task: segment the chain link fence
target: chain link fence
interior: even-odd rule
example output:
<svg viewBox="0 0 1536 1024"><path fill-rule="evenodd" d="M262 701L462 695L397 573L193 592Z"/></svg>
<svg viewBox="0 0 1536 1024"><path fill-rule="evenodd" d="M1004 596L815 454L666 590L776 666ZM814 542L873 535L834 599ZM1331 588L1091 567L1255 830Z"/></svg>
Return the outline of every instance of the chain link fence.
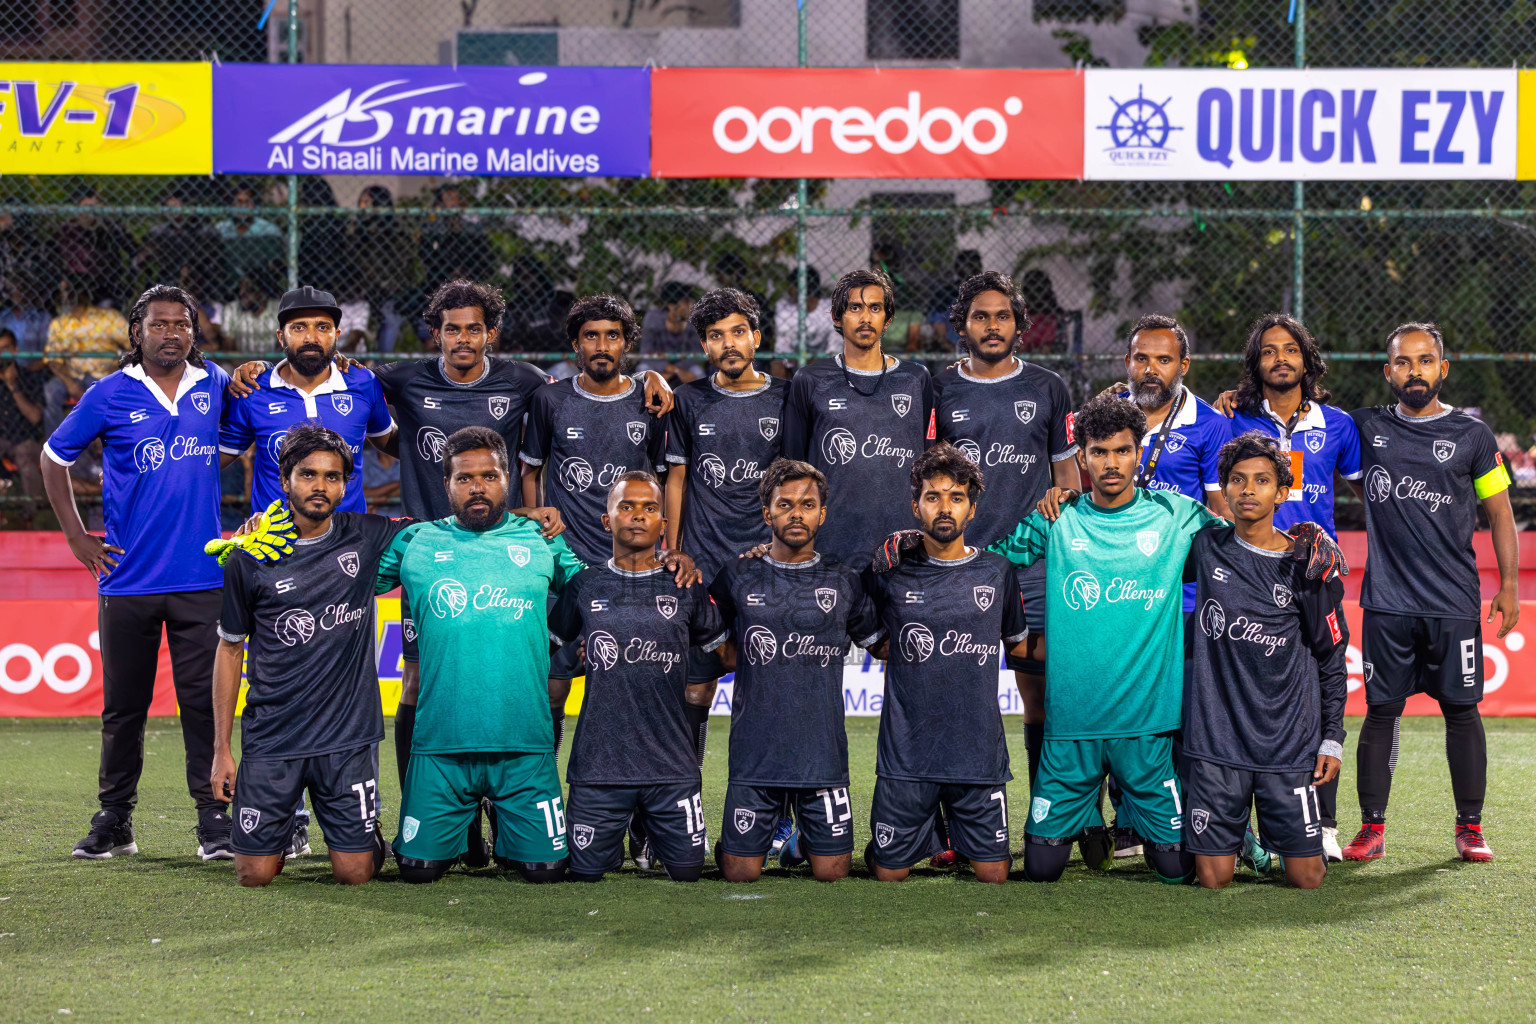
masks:
<svg viewBox="0 0 1536 1024"><path fill-rule="evenodd" d="M770 306L765 343L798 358L826 343L826 296L839 273L877 263L896 279L898 308L887 346L943 366L957 351L941 319L959 279L983 267L1013 272L1037 317L1024 348L1063 371L1080 398L1119 376L1126 326L1143 312L1173 312L1188 326L1198 358L1189 382L1205 398L1235 383L1248 324L1262 312L1287 309L1305 320L1332 357L1326 382L1343 408L1387 400L1380 355L1388 331L1402 320L1438 320L1458 361L1445 394L1455 404L1477 408L1499 434L1520 484L1536 487L1531 448L1536 422L1536 185L1515 182L1163 183L995 181L327 177L0 177L0 302L24 349L41 347L48 319L75 301L123 306L149 281L179 281L203 301L223 360L270 349L276 295L298 280L334 291L345 306L344 343L378 358L421 354L426 334L418 316L432 287L454 275L489 280L503 287L510 306L501 347L548 364L564 358L563 313L575 295L604 289L625 296L665 333L666 309L696 290L727 283L753 290ZM1536 20L1515 0L1455 5L1416 0L1212 0L606 0L276 0L268 13L266 0L0 0L0 47L11 59L708 66L1113 67L1506 67L1536 58Z"/></svg>

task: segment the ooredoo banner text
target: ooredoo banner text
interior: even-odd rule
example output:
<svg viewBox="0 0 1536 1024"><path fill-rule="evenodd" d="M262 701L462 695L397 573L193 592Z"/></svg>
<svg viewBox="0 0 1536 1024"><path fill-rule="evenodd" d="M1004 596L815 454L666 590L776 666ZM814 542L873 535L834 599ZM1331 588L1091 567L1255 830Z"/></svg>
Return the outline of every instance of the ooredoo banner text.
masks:
<svg viewBox="0 0 1536 1024"><path fill-rule="evenodd" d="M658 177L998 178L1071 179L1082 177L1083 78L1072 70L817 69L704 69L659 69L652 74L652 174Z"/></svg>
<svg viewBox="0 0 1536 1024"><path fill-rule="evenodd" d="M220 173L347 173L521 176L646 176L649 171L649 68L387 66L383 65L223 65L214 68L213 169Z"/></svg>

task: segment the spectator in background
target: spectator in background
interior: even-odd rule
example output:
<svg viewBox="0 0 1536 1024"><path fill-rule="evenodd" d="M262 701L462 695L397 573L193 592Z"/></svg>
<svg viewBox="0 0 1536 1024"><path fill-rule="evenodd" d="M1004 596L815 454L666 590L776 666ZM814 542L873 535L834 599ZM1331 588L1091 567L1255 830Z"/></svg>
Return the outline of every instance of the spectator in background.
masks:
<svg viewBox="0 0 1536 1024"><path fill-rule="evenodd" d="M362 482L369 512L378 513L381 505L398 505L400 501L401 473L399 460L368 445L364 450L362 473Z"/></svg>
<svg viewBox="0 0 1536 1024"><path fill-rule="evenodd" d="M298 259L299 280L316 283L318 288L337 288L351 272L352 262L345 250L344 225L338 217L318 214L300 217L300 241ZM338 204L331 186L324 178L316 176L300 176L299 206L311 208L336 208Z"/></svg>
<svg viewBox="0 0 1536 1024"><path fill-rule="evenodd" d="M52 261L50 253L37 236L30 218L13 210L21 201L13 196L0 205L0 300L10 299L18 286L28 291L34 282L51 278L55 275L47 267ZM27 339L19 331L17 337L24 351ZM42 346L39 339L37 351Z"/></svg>
<svg viewBox="0 0 1536 1024"><path fill-rule="evenodd" d="M419 245L419 257L425 273L426 288L435 288L442 283L458 279L485 281L495 275L496 263L491 244L476 217L450 213L431 217L423 228ZM439 186L435 195L434 208L446 211L456 211L464 206L459 184L449 182Z"/></svg>
<svg viewBox="0 0 1536 1024"><path fill-rule="evenodd" d="M284 260L284 231L271 221L252 214L235 215L218 222L214 229L222 244L224 267L232 290L237 289L241 278L254 269ZM257 205L257 194L249 183L237 182L231 190L227 201L233 206L254 210Z"/></svg>
<svg viewBox="0 0 1536 1024"><path fill-rule="evenodd" d="M563 327L564 317L575 299L571 294L560 292L542 262L533 255L515 257L510 265L505 295L507 305L498 339L498 350L502 352L560 352L568 349Z"/></svg>
<svg viewBox="0 0 1536 1024"><path fill-rule="evenodd" d="M268 352L276 347L272 334L272 325L277 322L278 302L272 283L272 272L263 266L247 271L239 281L236 298L217 307L213 320L221 347L226 350L254 353Z"/></svg>
<svg viewBox="0 0 1536 1024"><path fill-rule="evenodd" d="M826 358L841 350L841 339L835 330L828 308L821 294L821 276L814 267L806 267L806 313L805 324L807 361ZM776 338L774 352L783 359L798 359L798 270L791 270L787 282L787 298L780 300L774 307L775 334Z"/></svg>
<svg viewBox="0 0 1536 1024"><path fill-rule="evenodd" d="M151 228L146 237L142 260L150 277L158 282L174 284L195 296L203 297L223 289L225 282L223 248L217 233L199 218L189 217L181 211L187 204L186 194L179 188L172 188L164 195L165 220Z"/></svg>
<svg viewBox="0 0 1536 1024"><path fill-rule="evenodd" d="M21 516L25 526L30 528L36 510L35 499L44 496L40 465L41 449L40 427L43 421L46 384L51 375L45 369L29 369L18 364L17 358L17 338L10 330L0 328L0 396L0 458L13 467L22 495L28 499Z"/></svg>
<svg viewBox="0 0 1536 1024"><path fill-rule="evenodd" d="M60 280L58 306L59 314L50 321L44 352L54 379L47 382L45 391L44 434L50 436L90 384L117 370L117 357L67 358L73 352L126 352L130 346L127 321L118 310L90 305L90 280L84 276L66 275Z"/></svg>
<svg viewBox="0 0 1536 1024"><path fill-rule="evenodd" d="M658 305L647 311L643 319L640 352L642 356L666 353L692 353L700 350L700 339L688 322L695 296L693 286L677 281L667 281L660 288Z"/></svg>
<svg viewBox="0 0 1536 1024"><path fill-rule="evenodd" d="M136 248L126 232L113 221L103 219L95 210L102 202L92 186L83 186L74 192L71 201L82 209L80 213L59 225L55 232L54 244L61 272L77 280L84 302L117 305L122 301L124 265L133 258Z"/></svg>
<svg viewBox="0 0 1536 1024"><path fill-rule="evenodd" d="M766 295L747 284L749 269L747 263L738 252L731 250L721 250L712 258L711 273L718 287L730 287L744 292L752 297L762 312L773 308ZM765 315L761 325L761 340L759 352L775 352L776 335L772 318Z"/></svg>
<svg viewBox="0 0 1536 1024"><path fill-rule="evenodd" d="M8 304L0 314L0 329L8 330L17 340L18 352L41 354L46 344L49 324L52 319L39 295L35 280L16 275L7 281L8 288L5 294ZM34 365L36 360L29 360L23 365Z"/></svg>
<svg viewBox="0 0 1536 1024"><path fill-rule="evenodd" d="M349 217L345 230L346 250L353 255L353 272L362 297L371 309L377 333L377 351L393 352L404 316L403 304L414 287L412 245L410 235L395 215L392 195L386 187L374 185L364 189L357 200L357 209L369 212ZM342 333L348 330L347 306L344 302Z"/></svg>
<svg viewBox="0 0 1536 1024"><path fill-rule="evenodd" d="M1044 270L1036 268L1026 271L1019 283L1030 318L1030 326L1021 332L1017 348L1020 353L1050 351L1055 350L1061 341L1061 308L1055 295L1051 279Z"/></svg>

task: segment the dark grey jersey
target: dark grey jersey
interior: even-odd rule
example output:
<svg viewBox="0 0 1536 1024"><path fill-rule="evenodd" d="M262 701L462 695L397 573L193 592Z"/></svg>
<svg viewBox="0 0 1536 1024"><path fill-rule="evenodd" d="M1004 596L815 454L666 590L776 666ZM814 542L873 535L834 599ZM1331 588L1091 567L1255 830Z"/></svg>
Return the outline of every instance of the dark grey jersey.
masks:
<svg viewBox="0 0 1536 1024"><path fill-rule="evenodd" d="M703 586L677 589L673 575L662 567L639 573L617 569L609 562L580 572L562 594L549 618L550 633L564 642L585 641L586 677L584 696L566 775L571 784L635 786L699 781L699 768L684 708L690 647L714 650L726 637L716 606Z"/></svg>
<svg viewBox="0 0 1536 1024"><path fill-rule="evenodd" d="M1312 771L1323 740L1342 743L1348 637L1340 602L1343 596L1342 581L1308 581L1304 566L1284 551L1267 551L1245 543L1231 526L1200 531L1193 540L1187 565L1196 585L1197 624L1191 631L1192 652L1185 683L1183 721L1185 752L1198 759L1248 771L1277 772Z"/></svg>
<svg viewBox="0 0 1536 1024"><path fill-rule="evenodd" d="M1507 489L1510 481L1489 426L1454 408L1429 417L1405 417L1393 405L1364 408L1351 413L1360 435L1369 553L1361 595L1362 608L1399 615L1465 619L1478 619L1481 605L1478 572L1472 542L1477 523L1477 501Z"/></svg>
<svg viewBox="0 0 1536 1024"><path fill-rule="evenodd" d="M486 360L485 371L478 379L462 385L451 381L444 372L441 359L392 363L376 371L399 428L402 506L406 515L423 520L436 520L452 515L443 478L442 454L448 437L465 426L480 426L492 429L505 439L509 452L516 452L522 439L524 417L534 393L551 379L540 370L524 362L491 358Z"/></svg>
<svg viewBox="0 0 1536 1024"><path fill-rule="evenodd" d="M932 382L925 367L901 359L884 372L845 370L840 357L810 363L793 377L786 406L784 455L811 463L827 475L830 490L826 522L817 535L817 549L860 569L868 565L878 545L896 530L914 527L909 476L913 461L932 441Z"/></svg>
<svg viewBox="0 0 1536 1024"><path fill-rule="evenodd" d="M686 468L686 489L679 543L708 580L740 553L772 538L764 519L757 485L782 449L784 406L789 384L772 376L753 391L729 391L716 385L712 375L678 387L667 433L666 461Z"/></svg>
<svg viewBox="0 0 1536 1024"><path fill-rule="evenodd" d="M609 489L619 475L636 470L664 473L665 426L644 407L643 386L629 379L627 390L615 396L597 396L581 388L574 377L543 386L534 393L520 457L526 464L544 467L544 500L561 511L566 528L565 539L578 558L590 565L604 565L612 555L612 537L601 525Z"/></svg>
<svg viewBox="0 0 1536 1024"><path fill-rule="evenodd" d="M1026 638L1027 630L1014 567L1004 557L984 550L954 561L932 561L920 551L891 572L875 574L867 569L863 577L876 605L889 647L877 756L877 774L894 779L984 785L1006 782L1011 776L998 695L1001 650Z"/></svg>
<svg viewBox="0 0 1536 1024"><path fill-rule="evenodd" d="M973 378L958 366L944 369L933 378L936 439L954 444L984 471L986 489L972 522L966 526L967 541L983 548L1008 535L1034 508L1052 484L1052 464L1075 456L1071 398L1061 377L1047 368L1020 361L1012 374L992 379Z"/></svg>
<svg viewBox="0 0 1536 1024"><path fill-rule="evenodd" d="M295 542L295 553L276 563L259 562L238 551L226 563L219 635L228 642L247 641L247 697L242 719L241 746L243 759L289 760L352 749L384 738L376 662L374 601L375 567L397 533L412 521L358 513L335 512L326 535Z"/></svg>
<svg viewBox="0 0 1536 1024"><path fill-rule="evenodd" d="M737 649L732 708L729 781L761 787L823 788L849 785L842 665L850 641L866 648L881 636L878 620L857 572L831 558L819 555L803 563L783 563L767 558L733 560L715 578L710 588L725 626L732 631Z"/></svg>

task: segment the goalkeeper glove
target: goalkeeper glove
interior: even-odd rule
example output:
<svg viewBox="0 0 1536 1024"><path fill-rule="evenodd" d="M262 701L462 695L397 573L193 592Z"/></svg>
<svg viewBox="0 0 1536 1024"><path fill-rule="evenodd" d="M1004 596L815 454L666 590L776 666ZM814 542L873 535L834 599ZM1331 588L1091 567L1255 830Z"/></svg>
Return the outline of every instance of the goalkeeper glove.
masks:
<svg viewBox="0 0 1536 1024"><path fill-rule="evenodd" d="M877 550L872 560L872 568L877 573L888 572L901 564L903 554L912 551L921 545L923 535L920 530L910 529L897 531L885 540Z"/></svg>
<svg viewBox="0 0 1536 1024"><path fill-rule="evenodd" d="M1342 552L1334 541L1318 523L1305 521L1293 525L1286 533L1295 541L1293 559L1306 561L1306 578L1310 580L1330 580L1348 574L1349 568Z"/></svg>
<svg viewBox="0 0 1536 1024"><path fill-rule="evenodd" d="M290 512L280 500L274 500L261 514L247 523L250 531L231 538L211 540L204 546L205 553L216 556L221 566L225 565L231 553L238 547L258 561L277 561L293 552L292 541L298 534Z"/></svg>

